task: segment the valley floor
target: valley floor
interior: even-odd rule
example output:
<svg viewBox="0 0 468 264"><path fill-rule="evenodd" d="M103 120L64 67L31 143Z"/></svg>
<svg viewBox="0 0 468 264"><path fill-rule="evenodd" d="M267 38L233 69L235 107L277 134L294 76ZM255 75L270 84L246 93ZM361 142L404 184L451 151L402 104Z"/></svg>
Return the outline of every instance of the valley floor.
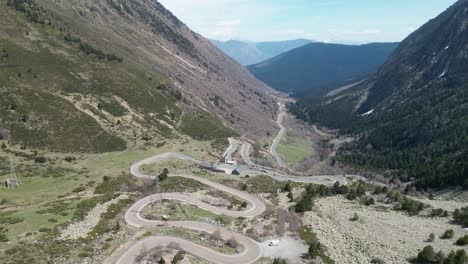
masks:
<svg viewBox="0 0 468 264"><path fill-rule="evenodd" d="M9 263L28 262L43 263L51 256L61 259L63 263L88 263L92 259L100 263L116 263L127 251L138 264L157 263L162 256L168 261L183 254L182 263L206 263L207 258L216 263L223 263L222 253L233 263L240 259L249 263L270 264L274 258L285 259L289 264L304 263L322 263L308 256L308 247L318 241L325 246L317 257L328 261L328 256L337 263L371 263L371 259L378 258L390 263L404 263L428 244L447 253L455 248L454 241L468 232L450 222L451 218L428 217L431 208L441 208L450 212L467 204L466 193L440 192L435 200L418 199L429 206L418 216L412 216L393 210L393 204L380 203L370 206L363 205L360 199L351 201L337 194L334 186L336 182L355 190L361 183L351 177L343 177L343 169L330 164L337 145L347 139L335 139L333 135L298 122L285 113L283 121L285 134L277 138L279 154L291 168L290 173L273 162L271 167L257 165L249 159L256 151L271 163L274 158L268 154L274 135L270 135L261 145L252 146L241 139L206 142L187 139L167 141L114 153L73 155L44 153L45 163L37 159L40 153L31 156L24 150L13 148L0 151L3 164L0 168L2 180L8 177L7 155L12 157L23 185L17 189L3 189L0 201L0 232L7 241L0 242L0 262ZM247 170L240 176L208 171L198 167L201 163L216 162L227 151L235 161L248 163ZM312 198L316 202L311 212L296 212L296 207L306 195L310 186L317 191L326 192ZM436 238L432 243L425 242L432 232L438 237L447 229L455 229L455 238L444 240ZM166 168L170 175L155 186L154 177L147 176L161 174ZM360 197L367 200L375 186L365 183L366 191ZM278 238L280 246L270 247L267 243ZM331 175L319 178L306 175ZM350 220L355 214L359 215L356 221Z"/></svg>

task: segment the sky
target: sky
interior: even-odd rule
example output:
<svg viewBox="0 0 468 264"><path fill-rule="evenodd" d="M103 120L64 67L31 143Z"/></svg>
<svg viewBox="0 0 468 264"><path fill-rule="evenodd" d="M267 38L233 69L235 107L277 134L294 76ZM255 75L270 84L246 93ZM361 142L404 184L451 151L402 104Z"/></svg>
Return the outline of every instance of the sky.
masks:
<svg viewBox="0 0 468 264"><path fill-rule="evenodd" d="M248 41L274 41L303 38L319 41L355 44L359 43L401 41L413 31L452 5L457 0L159 0L162 4L192 29L208 38L226 41L232 39Z"/></svg>

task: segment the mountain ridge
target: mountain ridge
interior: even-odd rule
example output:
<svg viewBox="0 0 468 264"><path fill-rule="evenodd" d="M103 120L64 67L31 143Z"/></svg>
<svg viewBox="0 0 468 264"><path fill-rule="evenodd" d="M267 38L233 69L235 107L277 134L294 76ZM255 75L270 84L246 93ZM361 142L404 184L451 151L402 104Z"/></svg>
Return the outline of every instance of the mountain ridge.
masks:
<svg viewBox="0 0 468 264"><path fill-rule="evenodd" d="M316 42L308 44L281 54L266 61L253 65L247 67L256 77L272 87L278 90L295 94L306 93L313 90L318 94L323 90L359 81L364 78L377 69L393 51L397 47L398 43L372 43L360 45L348 45Z"/></svg>
<svg viewBox="0 0 468 264"><path fill-rule="evenodd" d="M337 160L356 167L376 170L389 176L397 177L404 181L411 181L421 188L437 188L453 185L463 185L468 188L467 170L468 120L467 110L468 100L468 26L468 1L461 0L433 19L405 39L390 58L366 81L336 95L322 99L303 98L295 105L291 105L291 109L298 117L323 126L340 130L341 134L356 137L356 141L345 146L338 151Z"/></svg>
<svg viewBox="0 0 468 264"><path fill-rule="evenodd" d="M229 56L243 65L250 65L264 61L285 52L290 50L304 45L313 42L312 40L302 39L279 41L253 42L247 42L236 40L231 40L224 42L212 39L211 42L226 53Z"/></svg>
<svg viewBox="0 0 468 264"><path fill-rule="evenodd" d="M102 151L121 150L135 138L139 141L155 141L186 134L196 139L208 139L234 135L233 130L254 138L274 129L275 101L271 95L274 91L254 78L247 70L226 56L207 40L187 27L157 1L147 0L103 0L92 2L68 2L21 0L10 0L2 3L0 20L4 26L0 27L2 53L0 62L3 69L2 83L3 91L1 128L8 130L12 143L58 151ZM43 107L32 107L33 85L45 103ZM66 130L58 124L56 120L64 120L69 123ZM73 117L82 125L72 129ZM68 111L63 113L57 112L54 107L59 109L65 107ZM200 132L200 123L209 130ZM110 142L99 148L97 142ZM53 124L46 130L44 123Z"/></svg>

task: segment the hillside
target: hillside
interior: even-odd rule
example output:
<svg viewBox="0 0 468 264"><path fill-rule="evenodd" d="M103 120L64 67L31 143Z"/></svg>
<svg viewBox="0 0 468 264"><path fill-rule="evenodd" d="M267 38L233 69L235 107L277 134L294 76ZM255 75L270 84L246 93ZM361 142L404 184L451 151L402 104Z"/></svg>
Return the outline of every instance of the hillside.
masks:
<svg viewBox="0 0 468 264"><path fill-rule="evenodd" d="M22 147L44 149L61 152L99 152L121 150L136 144L155 144L160 140L187 135L195 139L208 140L242 133L254 138L276 127L273 120L276 104L269 94L271 89L255 79L249 72L224 54L203 37L192 31L155 0L135 0L61 1L9 0L0 2L0 126L1 136Z"/></svg>
<svg viewBox="0 0 468 264"><path fill-rule="evenodd" d="M256 77L272 87L280 91L296 94L317 94L330 87L334 87L358 81L377 69L394 50L398 44L396 43L376 43L356 46L350 45L319 43L311 43L302 47L290 51L258 64L247 67Z"/></svg>
<svg viewBox="0 0 468 264"><path fill-rule="evenodd" d="M244 42L235 40L231 40L224 42L215 40L211 40L213 44L225 52L225 53L238 62L243 65L250 65L258 63L269 59L283 53L288 51L302 46L307 44L311 42L310 40L302 39L295 40L291 40L272 42Z"/></svg>
<svg viewBox="0 0 468 264"><path fill-rule="evenodd" d="M395 52L378 71L368 80L343 92L321 99L304 98L290 108L298 116L311 122L335 129L340 129L342 134L347 134L358 138L358 140L342 148L337 157L339 161L361 168L368 168L393 176L398 176L405 181L416 179L417 186L438 188L449 185L463 185L468 188L467 173L468 143L468 0L461 0L434 19L430 21L403 41Z"/></svg>

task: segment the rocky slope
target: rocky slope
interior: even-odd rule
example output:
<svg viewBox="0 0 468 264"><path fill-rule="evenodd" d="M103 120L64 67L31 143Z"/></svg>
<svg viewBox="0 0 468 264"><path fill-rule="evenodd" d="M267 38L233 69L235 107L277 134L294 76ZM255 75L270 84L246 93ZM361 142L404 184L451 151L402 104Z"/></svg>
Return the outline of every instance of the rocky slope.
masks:
<svg viewBox="0 0 468 264"><path fill-rule="evenodd" d="M270 95L271 89L255 79L240 65L230 59L203 37L192 31L155 0L44 1L28 0L0 1L0 87L1 97L0 124L2 137L24 146L60 151L97 152L119 150L142 139L149 141L174 137L180 134L186 134L197 139L211 139L233 135L236 131L254 138L275 128L273 120L276 104Z"/></svg>
<svg viewBox="0 0 468 264"><path fill-rule="evenodd" d="M417 184L421 187L439 187L449 185L464 185L468 188L467 170L468 118L468 0L460 0L440 15L423 26L404 40L395 52L377 72L366 81L341 93L319 100L305 98L292 109L302 118L328 127L341 129L342 133L358 136L359 140L343 148L338 154L338 160L362 168L371 168L390 175L397 176L406 181L417 179Z"/></svg>

